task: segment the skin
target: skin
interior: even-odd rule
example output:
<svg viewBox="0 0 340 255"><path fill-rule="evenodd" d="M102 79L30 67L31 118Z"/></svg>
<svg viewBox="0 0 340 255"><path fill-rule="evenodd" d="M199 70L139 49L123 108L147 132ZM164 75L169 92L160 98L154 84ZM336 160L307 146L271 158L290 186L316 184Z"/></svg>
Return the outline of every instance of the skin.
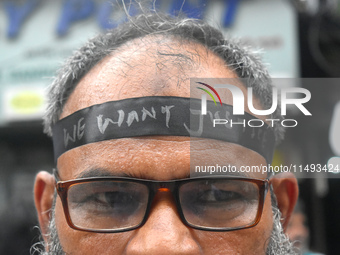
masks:
<svg viewBox="0 0 340 255"><path fill-rule="evenodd" d="M193 43L181 43L158 37L147 37L133 41L121 47L119 51L105 58L83 77L69 98L63 110L61 119L82 108L109 101L142 96L175 96L190 97L190 77L211 78L236 78L235 74L227 68L221 59L208 51L203 46ZM184 225L180 219L170 192L158 192L152 204L151 212L145 225L136 230L121 233L109 234L90 233L73 230L67 225L59 196L57 199L55 211L56 226L63 250L68 254L159 254L264 254L270 237L273 221L270 196L266 197L262 218L258 225L252 228L228 232L212 232L195 230ZM61 180L69 180L77 178L91 168L101 168L115 175L125 174L137 178L160 180L166 180L186 178L190 173L190 153L194 154L196 159L209 158L213 162L226 162L238 166L244 165L265 164L264 158L255 152L237 145L224 142L199 139L190 142L188 137L169 137L156 136L152 137L128 138L89 144L66 152L57 160ZM35 199L41 228L43 235L48 233L48 226L54 191L54 178L46 172L41 172L37 175L35 187ZM297 184L295 178L288 174L279 178L274 178L272 182L283 217L287 221L296 201L297 195ZM184 63L180 62L180 57L166 56L162 53L181 53L193 59ZM222 102L232 104L231 95L226 92L221 93ZM265 179L265 175L258 173L249 177ZM239 83L240 87L246 95L246 89Z"/></svg>

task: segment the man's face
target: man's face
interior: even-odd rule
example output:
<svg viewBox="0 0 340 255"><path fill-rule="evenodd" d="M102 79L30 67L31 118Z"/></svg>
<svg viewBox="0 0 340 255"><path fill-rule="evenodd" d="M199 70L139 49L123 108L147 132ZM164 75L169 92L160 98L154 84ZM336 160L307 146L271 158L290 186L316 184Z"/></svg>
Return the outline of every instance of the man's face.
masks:
<svg viewBox="0 0 340 255"><path fill-rule="evenodd" d="M142 96L173 96L190 97L190 77L208 78L232 78L237 76L225 66L222 60L205 50L202 46L195 44L181 44L155 37L139 39L123 47L97 64L79 83L64 107L61 119L85 107L110 101ZM67 224L59 196L57 197L55 207L55 224L62 248L68 254L211 254L264 254L272 231L273 219L270 196L266 197L263 213L259 225L248 229L226 232L214 232L195 230L183 224L180 218L171 193L167 192L158 192L153 200L149 217L144 225L138 229L121 233L102 234L73 230ZM57 165L61 180L65 181L85 176L103 175L103 171L114 176L126 176L143 179L158 180L169 180L187 178L190 174L190 153L194 153L196 158L209 158L213 162L226 162L234 166L267 164L262 156L246 148L225 142L201 140L189 141L189 137L155 136L118 139L88 144L68 151L59 158ZM223 103L232 104L230 94L223 94L222 99ZM260 173L253 173L248 176L265 180L266 176ZM241 90L246 90L240 85Z"/></svg>

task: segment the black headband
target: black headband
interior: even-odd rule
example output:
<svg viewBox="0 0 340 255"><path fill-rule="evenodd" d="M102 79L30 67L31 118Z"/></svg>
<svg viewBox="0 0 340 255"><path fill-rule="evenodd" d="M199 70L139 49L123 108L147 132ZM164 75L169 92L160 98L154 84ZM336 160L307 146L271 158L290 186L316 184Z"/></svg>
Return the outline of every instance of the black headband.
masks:
<svg viewBox="0 0 340 255"><path fill-rule="evenodd" d="M125 99L117 101L113 101L91 106L78 111L58 121L53 128L53 140L55 161L61 155L67 151L86 144L107 140L131 137L159 135L172 136L185 136L207 138L220 140L237 144L250 149L260 154L266 159L267 163L271 163L275 145L275 138L272 128L265 124L261 127L250 127L241 123L248 123L249 120L260 120L253 116L247 113L241 117L232 114L233 106L224 104L216 106L212 101L207 101L208 115L201 115L201 100L197 99L177 97L166 97L156 96L154 97L146 97ZM226 119L235 123L232 127L228 124L224 125L217 125L213 127L213 118L221 118Z"/></svg>

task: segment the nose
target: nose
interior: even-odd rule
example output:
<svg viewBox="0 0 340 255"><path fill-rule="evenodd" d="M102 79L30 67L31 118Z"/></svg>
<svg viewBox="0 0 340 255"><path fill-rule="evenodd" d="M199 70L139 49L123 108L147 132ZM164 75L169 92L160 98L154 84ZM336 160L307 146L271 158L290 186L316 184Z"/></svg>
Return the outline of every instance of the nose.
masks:
<svg viewBox="0 0 340 255"><path fill-rule="evenodd" d="M149 216L145 224L141 228L137 229L135 233L126 248L126 254L129 255L190 255L196 254L194 255L202 254L199 244L195 239L194 231L182 223L172 196L170 192L159 191L154 198Z"/></svg>

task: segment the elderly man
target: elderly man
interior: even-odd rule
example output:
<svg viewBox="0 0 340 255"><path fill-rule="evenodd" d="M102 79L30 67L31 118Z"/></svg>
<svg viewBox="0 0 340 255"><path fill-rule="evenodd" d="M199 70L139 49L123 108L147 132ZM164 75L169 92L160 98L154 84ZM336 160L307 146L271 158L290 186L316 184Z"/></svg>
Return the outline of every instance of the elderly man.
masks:
<svg viewBox="0 0 340 255"><path fill-rule="evenodd" d="M45 250L42 254L210 254L295 254L283 231L297 198L297 186L295 178L289 174L272 176L267 173L221 173L217 175L190 175L190 171L194 171L194 162L207 163L204 159L217 163L236 167L268 164L271 159L273 144L282 138L281 127L265 128L254 136L247 128L229 129L224 127L226 135L218 135L213 131L196 132L198 127L189 127L190 117L196 118L195 109L188 109L198 105L201 89L190 94L190 78L232 78L237 81L245 77L250 83L235 82L236 86L246 95L248 85L254 89L254 104L265 109L270 106L270 78L258 59L232 42L223 38L221 32L198 20L174 18L158 14L144 14L131 19L113 30L91 40L70 58L51 86L48 110L45 119L45 131L53 137L57 165L53 175L42 171L36 176L35 199ZM232 115L232 98L228 89L219 94L227 113ZM202 89L210 86L205 82L197 83ZM247 114L253 118L265 118ZM246 106L244 111L251 113Z"/></svg>

